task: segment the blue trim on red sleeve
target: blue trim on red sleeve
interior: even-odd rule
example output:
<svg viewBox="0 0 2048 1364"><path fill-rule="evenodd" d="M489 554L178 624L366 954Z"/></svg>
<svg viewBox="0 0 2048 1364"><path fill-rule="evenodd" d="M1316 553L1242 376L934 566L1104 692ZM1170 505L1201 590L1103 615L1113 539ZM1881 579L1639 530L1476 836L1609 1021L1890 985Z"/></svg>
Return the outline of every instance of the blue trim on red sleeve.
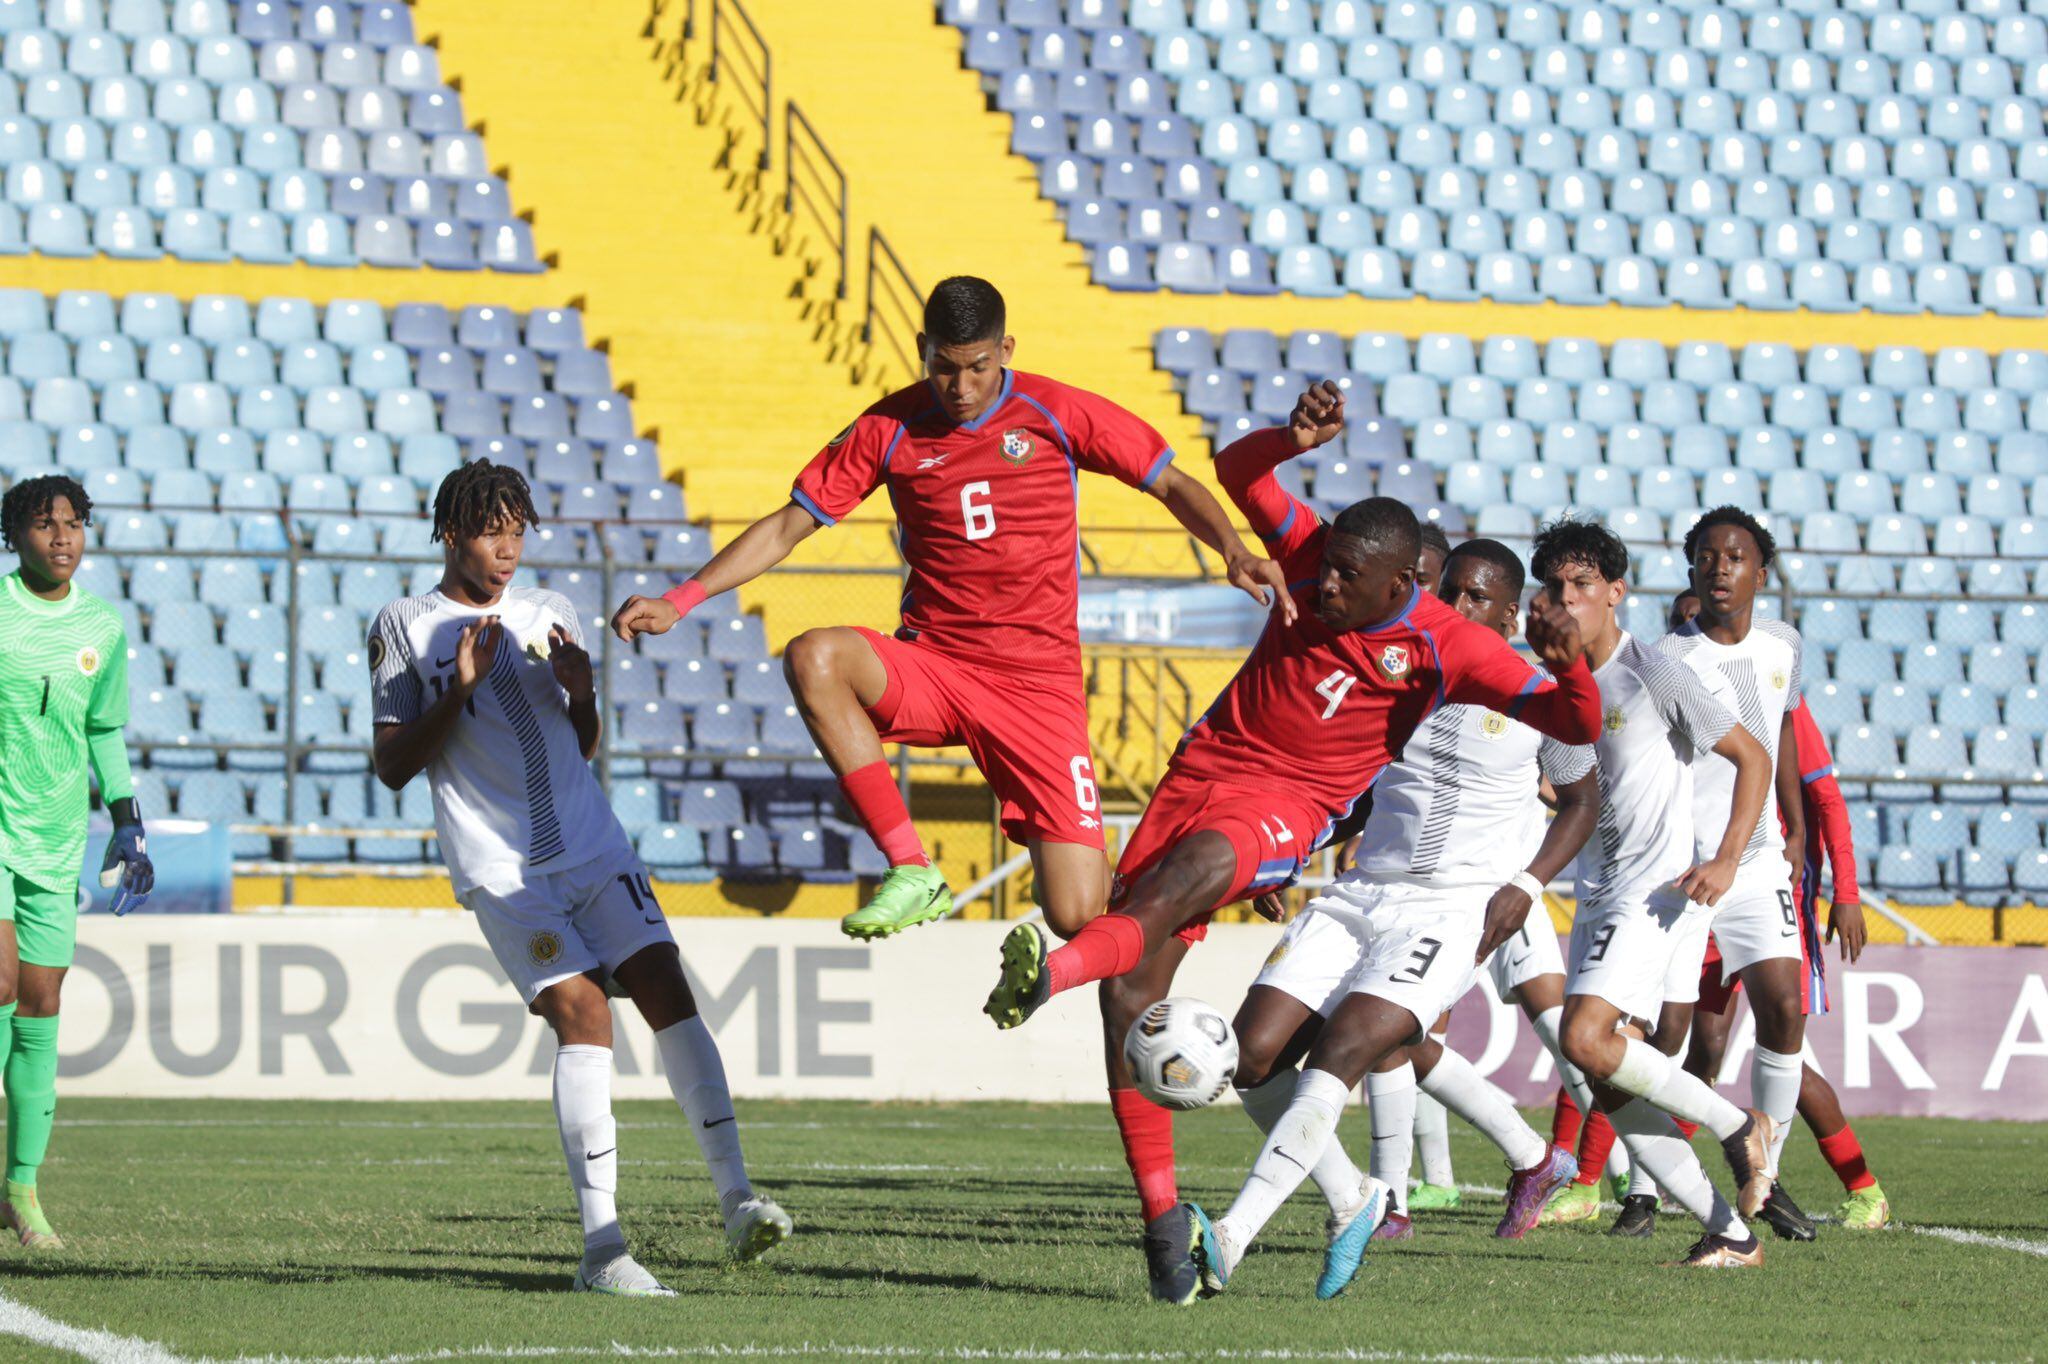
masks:
<svg viewBox="0 0 2048 1364"><path fill-rule="evenodd" d="M1173 461L1176 452L1170 447L1166 447L1159 455L1141 481L1141 486L1149 488Z"/></svg>
<svg viewBox="0 0 2048 1364"><path fill-rule="evenodd" d="M1277 529L1270 533L1261 535L1261 539L1268 542L1276 541L1284 538L1298 516L1302 503L1297 500L1291 502L1286 516Z"/></svg>
<svg viewBox="0 0 2048 1364"><path fill-rule="evenodd" d="M800 489L794 487L791 492L791 500L807 512L823 526L828 527L836 525L836 518L829 515L810 497Z"/></svg>
<svg viewBox="0 0 2048 1364"><path fill-rule="evenodd" d="M1543 679L1543 674L1533 670L1507 711L1508 718L1516 718L1528 698L1535 693Z"/></svg>
<svg viewBox="0 0 2048 1364"><path fill-rule="evenodd" d="M1038 411L1052 427L1056 439L1059 443L1063 453L1072 464L1074 457L1072 443L1063 426L1044 404L1028 394L1018 394L1017 396Z"/></svg>
<svg viewBox="0 0 2048 1364"><path fill-rule="evenodd" d="M882 468L887 471L890 467L894 451L907 433L907 425L899 424L894 434L888 443L881 461Z"/></svg>
<svg viewBox="0 0 2048 1364"><path fill-rule="evenodd" d="M1803 774L1801 778L1802 784L1808 784L1832 775L1835 771L1835 765L1830 763L1811 772Z"/></svg>
<svg viewBox="0 0 2048 1364"><path fill-rule="evenodd" d="M1447 684L1444 654L1432 632L1427 627L1418 627L1418 633L1427 644L1436 663L1437 683L1429 710L1417 722L1417 727L1446 702ZM1398 759L1399 751L1389 751L1389 762ZM1415 597L1419 599L1421 592L1419 586L1415 591ZM1412 610L1416 598L1412 598L1408 609ZM1408 611L1404 610L1401 619L1406 620Z"/></svg>

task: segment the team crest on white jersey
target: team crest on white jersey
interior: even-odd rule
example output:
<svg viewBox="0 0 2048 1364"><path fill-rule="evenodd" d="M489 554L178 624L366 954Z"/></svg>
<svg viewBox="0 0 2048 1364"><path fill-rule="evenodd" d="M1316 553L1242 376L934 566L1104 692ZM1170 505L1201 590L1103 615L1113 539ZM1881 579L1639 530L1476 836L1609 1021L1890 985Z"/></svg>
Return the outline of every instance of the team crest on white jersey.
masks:
<svg viewBox="0 0 2048 1364"><path fill-rule="evenodd" d="M1013 464L1021 465L1028 460L1035 451L1035 441L1029 433L1019 428L1003 432L999 451L1005 459Z"/></svg>
<svg viewBox="0 0 2048 1364"><path fill-rule="evenodd" d="M1784 669L1778 669L1771 674L1771 684L1774 690L1782 691L1787 688L1789 681L1788 675Z"/></svg>
<svg viewBox="0 0 2048 1364"><path fill-rule="evenodd" d="M80 673L87 677L95 676L101 666L102 658L98 649L89 645L81 648L77 653L75 662Z"/></svg>
<svg viewBox="0 0 2048 1364"><path fill-rule="evenodd" d="M1399 680L1409 673L1411 666L1411 656L1407 647L1395 644L1389 644L1382 649L1376 661L1381 671L1391 680Z"/></svg>
<svg viewBox="0 0 2048 1364"><path fill-rule="evenodd" d="M1507 733L1508 723L1506 716L1491 710L1485 710L1480 721L1480 731L1485 738L1491 741L1497 741Z"/></svg>
<svg viewBox="0 0 2048 1364"><path fill-rule="evenodd" d="M1606 707L1604 715L1604 730L1610 734L1618 733L1625 728L1627 721L1625 710L1619 705Z"/></svg>

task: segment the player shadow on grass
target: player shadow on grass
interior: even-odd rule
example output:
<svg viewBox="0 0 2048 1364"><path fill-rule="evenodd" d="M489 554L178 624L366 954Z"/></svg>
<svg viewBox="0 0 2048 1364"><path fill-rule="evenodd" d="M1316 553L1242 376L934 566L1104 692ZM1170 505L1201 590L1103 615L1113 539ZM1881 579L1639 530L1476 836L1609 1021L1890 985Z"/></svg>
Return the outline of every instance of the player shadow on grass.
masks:
<svg viewBox="0 0 2048 1364"><path fill-rule="evenodd" d="M117 1266L80 1260L68 1262L22 1260L9 1265L9 1276L50 1280L87 1279L98 1282L114 1279L217 1282L244 1281L282 1287L341 1285L373 1279L388 1279L437 1287L478 1287L511 1291L560 1293L569 1279L568 1272L443 1266L429 1272L416 1265L388 1264L309 1265L297 1267L257 1268L245 1264L223 1265L188 1263Z"/></svg>

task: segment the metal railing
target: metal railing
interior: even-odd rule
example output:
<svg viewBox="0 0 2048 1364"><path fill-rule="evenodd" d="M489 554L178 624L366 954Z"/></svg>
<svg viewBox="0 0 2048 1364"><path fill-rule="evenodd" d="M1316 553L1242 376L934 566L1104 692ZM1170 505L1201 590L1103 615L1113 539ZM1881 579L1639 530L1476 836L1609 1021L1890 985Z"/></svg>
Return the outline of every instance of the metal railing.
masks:
<svg viewBox="0 0 2048 1364"><path fill-rule="evenodd" d="M878 340L885 344L907 380L920 372L922 361L917 352L916 337L921 329L924 295L880 229L870 225L865 270L865 306L860 340L873 352Z"/></svg>
<svg viewBox="0 0 2048 1364"><path fill-rule="evenodd" d="M772 51L740 0L710 0L711 55L707 75L710 81L717 84L729 71L735 78L730 84L760 127L761 144L756 167L765 172L772 165L774 96Z"/></svg>
<svg viewBox="0 0 2048 1364"><path fill-rule="evenodd" d="M784 212L795 221L799 204L824 235L838 263L834 297L845 300L848 288L848 228L849 194L846 174L793 98L785 103L785 175Z"/></svg>

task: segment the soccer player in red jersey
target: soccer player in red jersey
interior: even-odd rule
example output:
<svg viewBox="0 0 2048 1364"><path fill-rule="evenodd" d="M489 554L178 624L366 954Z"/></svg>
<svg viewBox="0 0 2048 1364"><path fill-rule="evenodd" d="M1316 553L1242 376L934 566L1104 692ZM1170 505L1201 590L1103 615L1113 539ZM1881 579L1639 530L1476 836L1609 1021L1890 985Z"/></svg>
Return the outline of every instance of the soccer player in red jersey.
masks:
<svg viewBox="0 0 2048 1364"><path fill-rule="evenodd" d="M886 489L899 521L908 579L895 635L860 626L811 629L789 642L783 662L799 711L857 817L891 865L874 897L841 924L850 937L877 939L951 913L952 893L921 845L881 745L966 746L1001 802L1003 832L1029 849L1048 926L1065 938L1103 909L1110 881L1089 741L1078 626L1079 472L1105 473L1158 498L1193 535L1222 555L1232 584L1292 615L1278 566L1246 549L1210 492L1172 466L1173 452L1145 421L1099 396L1008 367L1014 351L1001 294L984 279L954 276L932 290L918 342L929 377L876 403L830 441L797 476L787 504L752 524L687 581L657 599L630 597L613 618L620 639L665 632L705 598L737 588L780 562L806 537L852 512L877 489Z"/></svg>

